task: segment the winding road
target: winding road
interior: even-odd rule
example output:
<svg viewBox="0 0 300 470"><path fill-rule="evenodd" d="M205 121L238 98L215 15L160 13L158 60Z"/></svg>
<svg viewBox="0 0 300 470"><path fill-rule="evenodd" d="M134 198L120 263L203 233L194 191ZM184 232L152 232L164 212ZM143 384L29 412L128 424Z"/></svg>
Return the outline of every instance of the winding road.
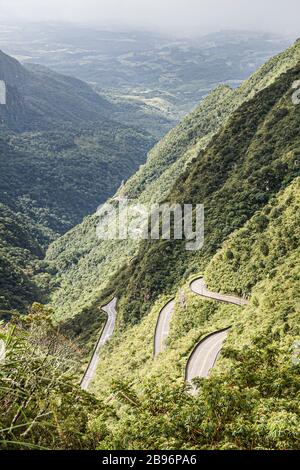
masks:
<svg viewBox="0 0 300 470"><path fill-rule="evenodd" d="M155 357L166 349L166 339L169 333L170 323L174 309L175 304L175 300L173 299L164 306L160 312L157 323L155 332L154 341L154 357Z"/></svg>
<svg viewBox="0 0 300 470"><path fill-rule="evenodd" d="M203 297L215 300L222 302L233 304L240 306L248 305L248 301L245 299L230 295L228 295L217 293L207 290L205 283L204 278L200 278L195 280L190 284L190 289L195 293Z"/></svg>
<svg viewBox="0 0 300 470"><path fill-rule="evenodd" d="M200 341L191 353L187 364L185 377L187 382L191 382L194 378L199 377L207 378L210 371L214 366L229 332L230 328L227 328L209 335ZM110 302L100 308L108 314L107 320L82 379L80 385L82 389L87 390L89 385L95 374L99 360L101 350L104 345L109 339L113 333L115 325L117 313L116 309L117 299L116 297ZM154 338L154 358L166 349L166 339L169 333L171 319L174 311L175 303L175 299L171 299L160 311L156 326ZM248 300L234 296L217 293L208 290L205 284L203 277L190 282L190 290L201 297L241 306L247 305ZM196 394L196 389L194 386L190 392Z"/></svg>
<svg viewBox="0 0 300 470"><path fill-rule="evenodd" d="M186 368L186 376L185 378L187 382L191 382L194 378L198 377L203 378L207 378L210 371L214 366L222 349L224 341L225 341L229 332L229 327L228 329L219 331L208 336L199 343L194 349L188 361ZM196 387L192 387L191 393L195 394L197 390Z"/></svg>
<svg viewBox="0 0 300 470"><path fill-rule="evenodd" d="M230 329L228 328L208 335L204 339L199 342L190 355L186 368L186 381L191 382L193 378L200 377L207 378L211 369L214 367ZM166 339L169 333L170 323L174 311L175 301L173 298L160 311L155 331L154 340L154 358L166 349ZM190 288L192 292L206 299L210 299L235 305L242 307L248 304L248 300L235 296L222 294L210 291L207 288L203 277L194 280L190 284ZM196 389L194 386L190 392L196 393Z"/></svg>
<svg viewBox="0 0 300 470"><path fill-rule="evenodd" d="M186 367L186 381L191 382L193 378L199 377L206 378L208 377L210 371L214 366L222 349L224 341L225 341L229 332L230 328L216 332L209 335L198 343L198 344L194 349L191 354ZM233 304L241 307L247 305L248 301L245 299L234 296L217 293L209 291L206 286L203 278L200 278L190 283L190 288L193 292L202 297L222 302ZM191 393L195 394L197 389L193 387Z"/></svg>
<svg viewBox="0 0 300 470"><path fill-rule="evenodd" d="M100 308L108 314L106 322L99 339L95 347L93 354L84 374L82 379L80 385L83 390L87 390L89 385L95 374L98 363L99 362L100 352L102 348L109 339L113 333L117 314L116 307L117 301L116 296L112 301L105 305Z"/></svg>

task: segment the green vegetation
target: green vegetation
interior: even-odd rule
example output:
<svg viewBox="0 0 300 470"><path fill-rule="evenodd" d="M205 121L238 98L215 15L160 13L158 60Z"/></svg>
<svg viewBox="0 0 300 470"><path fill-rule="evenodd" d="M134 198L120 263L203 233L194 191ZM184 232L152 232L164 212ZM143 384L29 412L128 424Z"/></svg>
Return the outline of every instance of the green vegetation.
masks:
<svg viewBox="0 0 300 470"><path fill-rule="evenodd" d="M244 309L201 299L188 290L188 284L177 294L175 311L172 319L167 351L152 360L153 334L159 310L167 299L162 297L140 323L119 334L106 348L104 356L99 366L93 388L94 393L100 397L115 395L114 405L118 415L108 423L109 434L99 446L103 449L298 449L300 440L299 427L300 411L298 406L300 389L299 370L299 358L296 345L300 337L299 321L300 305L299 283L300 279L299 252L299 239L296 247L283 236L282 242L286 249L283 258L274 256L271 271L266 270L262 280L256 279L256 264L250 263L253 281L250 304ZM209 333L230 326L231 330L216 367L208 380L195 380L199 388L197 396L192 398L188 393L184 380L184 371L190 351L198 341ZM276 245L278 232L284 232L289 214L292 226L295 214L299 209L299 179L293 183L273 202L270 213L282 213L276 224L276 230L268 232L269 242L272 246ZM260 211L244 227L232 236L232 245L241 248L245 242L244 231L252 226L251 237L259 239L261 226L254 224L260 216ZM223 259L228 243L226 241L212 263ZM212 267L210 271L211 283L221 279L217 268L215 281ZM245 253L240 249L240 257Z"/></svg>
<svg viewBox="0 0 300 470"><path fill-rule="evenodd" d="M300 235L299 213L300 207L300 181L298 177L278 198L267 205L259 212L240 230L236 232L224 243L223 248L211 261L205 271L205 278L210 288L220 290L224 292L235 292L239 294L250 294L253 287L256 283L263 280L267 277L272 278L277 265L285 262L287 255L298 250Z"/></svg>
<svg viewBox="0 0 300 470"><path fill-rule="evenodd" d="M212 244L216 245L208 256L210 257L230 232L242 224L278 190L271 188L270 193L265 190L263 171L267 173L274 166L276 158L284 159L284 155L271 157L271 153L277 142L266 144L260 143L260 132L255 133L255 126L261 126L261 132L266 133L263 127L263 117L268 118L268 112L275 114L277 104L285 108L285 104L279 104L283 93L278 82L275 88L270 88L274 82L282 73L296 65L300 60L300 41L289 49L267 63L239 88L234 91L227 87L220 87L205 99L196 110L187 117L151 150L147 162L118 192L118 196L128 196L138 203L146 203L176 200L208 204L208 195L212 206L217 183L222 184L224 177L228 177L228 183L218 195L219 201L219 211L226 204L229 212L235 212L236 216L228 215L227 231L220 235L221 228L216 230ZM127 284L127 270L133 270L131 260L147 247L141 247L137 241L115 241L105 242L97 240L95 230L98 220L96 216L92 216L51 245L47 253L47 259L51 272L56 274L50 284L51 302L55 307L56 315L61 318L76 314L98 302L103 288L118 289L118 294L131 291ZM189 275L189 270L200 271L204 265L197 257L187 257L185 250L182 254L183 260L177 259L177 254L172 247L162 242L156 251L156 244L153 245L148 265L144 262L148 275L154 271L153 284L160 284L167 294L173 287L173 271L178 270L176 278L179 282L184 274ZM239 179L245 180L245 186L252 169L252 161L255 154L251 147L251 137L260 145L262 153L269 146L270 162L264 166L262 154L257 162L257 175L258 193L263 193L265 200L259 201L259 195L252 206L246 195L251 189L251 182L245 190L245 201L249 206L241 218L236 214L239 209L237 200L233 209L226 193L230 193L230 183L239 194ZM265 94L251 102L253 128L248 136L249 156L245 156L242 150L247 146L243 136L238 140L237 131L241 132L247 127L248 103L258 91L265 90L268 102L263 110ZM141 317L140 305L144 312L149 310L154 299L149 297L147 292L143 292L143 301L137 292L135 313L129 313L132 321ZM212 136L226 124L226 129L231 129L229 118L236 109L234 121L241 126L231 131L234 146L228 155L223 157L223 150L228 151L231 145L224 129L215 141L211 142ZM288 90L285 95L291 112L283 119L292 131L297 124L297 110L292 110ZM279 120L273 135L275 140L279 127L281 145L283 149L290 136L285 136ZM291 155L290 169L283 170L292 175L297 173L297 168L292 169L292 160L297 158L296 134L292 137L295 147L295 156ZM143 264L136 261L135 279L143 279ZM207 185L208 177L215 178L204 197L203 190L198 193L198 187ZM165 263L165 248L174 254L174 263ZM179 197L176 187L183 187L180 178L187 181ZM292 75L281 82L285 84L287 91L292 79ZM211 167L208 163L209 154L219 152L213 158ZM159 271L159 261L165 264L165 270ZM223 172L222 160L226 162L227 173ZM139 281L133 288L135 293L140 287ZM236 172L230 168L237 162ZM207 150L206 157L203 152L209 145L211 150ZM220 216L215 214L215 225ZM128 309L132 312L133 302ZM119 278L113 278L119 271ZM245 102L244 108L237 110ZM271 127L267 134L273 133ZM222 196L225 200L220 202ZM158 261L154 264L155 257Z"/></svg>
<svg viewBox="0 0 300 470"><path fill-rule="evenodd" d="M16 215L6 204L1 222L1 251L7 264L3 275L8 276L10 269L19 274L11 283L2 283L4 312L27 305L25 297L41 296L52 305L53 311L34 303L28 316L13 315L12 321L0 330L8 352L0 364L0 402L8 404L8 413L0 416L0 445L4 448L46 447L53 448L124 449L298 449L300 440L299 377L300 250L299 237L300 204L299 137L300 119L299 108L292 103L292 83L300 77L300 41L292 48L267 64L235 92L221 86L151 151L147 164L117 192L119 197L128 195L138 202L164 201L205 205L205 245L200 252L187 252L183 243L162 241L99 241L96 237L97 215L88 216L83 222L51 244L43 261L43 247L52 233L36 220L30 225L27 215ZM193 397L184 379L187 360L195 345L208 334L231 326L224 348L208 379L194 379L199 392ZM81 392L75 384L103 324L104 317L98 307L113 294L118 297L117 329L112 339L103 349L100 362L91 389L95 396ZM248 296L250 302L243 308L201 298L189 290L189 281L202 272L210 288L218 291ZM171 297L175 296L175 308L171 322L166 351L153 358L153 337L159 311ZM15 303L10 300L20 281L23 289Z"/></svg>
<svg viewBox="0 0 300 470"><path fill-rule="evenodd" d="M266 337L266 342L259 342L244 352L228 351L228 356L233 358L233 367L229 372L201 381L199 392L196 398L192 398L186 391L185 387L160 379L144 381L142 390L136 392L125 383L116 383L113 388L118 406L122 409L117 420L110 420L110 432L106 438L100 442L99 449L145 449L226 450L256 450L269 449L276 450L299 449L299 410L297 404L297 394L299 367L294 367L287 362L283 364L277 348L268 345Z"/></svg>
<svg viewBox="0 0 300 470"><path fill-rule="evenodd" d="M0 209L1 213L0 250L0 305L1 315L7 316L9 311L16 308L23 312L35 300L43 300L42 292L46 286L48 273L43 276L38 288L32 277L43 269L43 265L37 266L36 261L45 257L45 248L60 235L69 230L116 192L122 181L130 176L145 161L147 152L156 140L147 132L112 121L109 117L113 106L103 99L86 84L76 79L61 75L39 66L23 67L19 62L0 51L0 79L5 81L7 92L7 104L0 107Z"/></svg>
<svg viewBox="0 0 300 470"><path fill-rule="evenodd" d="M169 292L191 273L191 269L198 271L202 270L228 236L236 229L240 227L258 210L266 205L281 189L286 187L299 173L298 159L300 118L298 109L291 101L292 84L300 74L300 69L298 65L282 76L274 83L259 93L251 100L235 111L222 130L213 139L201 156L187 168L186 172L177 181L168 198L170 202L205 204L205 243L203 249L197 253L186 252L184 244L179 242L155 241L146 241L141 244L137 258L114 278L110 282L119 299L125 323L138 321L148 311L158 295Z"/></svg>
<svg viewBox="0 0 300 470"><path fill-rule="evenodd" d="M94 447L100 436L93 432L89 431L88 424L95 411L100 404L91 396L81 391L75 381L76 377L72 371L76 362L77 350L54 329L49 318L49 313L36 304L25 320L14 319L15 324L0 328L0 338L6 346L6 355L0 364L0 449L86 449Z"/></svg>
<svg viewBox="0 0 300 470"><path fill-rule="evenodd" d="M38 239L44 240L44 230L19 213L17 214L11 211L7 206L0 204L0 258L1 262L0 267L0 318L9 316L9 312L15 309L23 311L29 303L36 301L41 298L41 293L35 284L32 280L33 273L38 271L38 261L44 257L44 251L41 244L38 243Z"/></svg>
<svg viewBox="0 0 300 470"><path fill-rule="evenodd" d="M118 189L122 180L129 177L145 159L148 150L153 143L152 137L137 130L107 120L98 122L88 127L75 128L70 126L45 132L36 132L17 134L3 132L0 136L0 182L1 200L16 212L20 211L36 222L52 230L52 240L82 221L85 216L92 212Z"/></svg>

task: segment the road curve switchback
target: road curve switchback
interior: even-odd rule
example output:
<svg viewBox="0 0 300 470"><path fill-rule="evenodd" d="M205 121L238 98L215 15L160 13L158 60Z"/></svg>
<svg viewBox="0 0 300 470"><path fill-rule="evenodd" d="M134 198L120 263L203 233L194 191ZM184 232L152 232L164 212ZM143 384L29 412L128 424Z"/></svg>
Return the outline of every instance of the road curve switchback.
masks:
<svg viewBox="0 0 300 470"><path fill-rule="evenodd" d="M170 323L174 309L175 305L175 300L173 299L166 304L162 309L159 315L156 327L154 339L154 357L155 357L166 349L166 340L169 333Z"/></svg>
<svg viewBox="0 0 300 470"><path fill-rule="evenodd" d="M114 330L116 319L117 313L116 309L117 299L116 296L112 301L105 305L100 308L109 315L108 316L104 327L102 331L99 339L96 345L91 359L89 363L81 381L80 385L83 390L87 390L89 385L95 374L99 360L100 356L100 352L102 348L106 343L112 335Z"/></svg>
<svg viewBox="0 0 300 470"><path fill-rule="evenodd" d="M229 329L227 329L212 334L208 336L199 343L198 344L193 351L189 359L186 369L186 381L191 382L194 378L198 377L203 378L207 378L211 369L213 368L217 360L223 346L223 344L228 335ZM192 386L191 393L196 394L196 388Z"/></svg>
<svg viewBox="0 0 300 470"><path fill-rule="evenodd" d="M210 291L207 288L205 282L203 278L201 278L194 280L190 285L190 289L195 293L203 297L215 300L240 306L248 305L248 301L245 299L230 295L227 295Z"/></svg>
<svg viewBox="0 0 300 470"><path fill-rule="evenodd" d="M188 361L186 368L186 381L190 382L197 377L207 378L210 371L214 366L222 349L224 341L225 341L229 332L230 328L219 331L209 335L198 343L198 344L194 349ZM190 287L191 291L205 298L236 305L241 307L247 305L248 301L245 299L234 296L217 293L208 290L206 286L203 278L200 278L191 282ZM195 394L197 389L193 386L191 393Z"/></svg>

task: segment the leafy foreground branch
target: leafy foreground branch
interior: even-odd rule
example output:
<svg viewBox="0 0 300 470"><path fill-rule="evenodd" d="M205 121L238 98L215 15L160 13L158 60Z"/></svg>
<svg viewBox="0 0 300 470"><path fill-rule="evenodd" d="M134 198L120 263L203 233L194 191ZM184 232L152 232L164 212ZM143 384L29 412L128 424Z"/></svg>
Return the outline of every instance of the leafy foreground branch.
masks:
<svg viewBox="0 0 300 470"><path fill-rule="evenodd" d="M299 365L293 365L289 354L285 355L267 336L255 340L254 345L242 351L226 350L225 354L232 362L232 367L226 372L213 376L208 380L198 378L199 392L195 398L188 394L185 386L174 383L166 383L160 378L148 379L136 394L127 384L114 383L115 396L118 397L119 419L110 423L110 433L102 442L99 448L104 449L236 449L250 450L271 449L298 449L300 444L299 381Z"/></svg>
<svg viewBox="0 0 300 470"><path fill-rule="evenodd" d="M0 362L0 449L48 448L53 449L86 449L93 448L99 440L100 436L89 431L88 426L89 420L100 405L93 397L81 391L77 384L78 379L72 371L75 357L74 349L52 326L48 316L41 306L34 305L34 315L30 315L24 320L17 320L15 325L10 325L0 328L0 338L4 342L6 349L5 359Z"/></svg>
<svg viewBox="0 0 300 470"><path fill-rule="evenodd" d="M101 402L78 388L78 378L73 371L77 353L73 346L54 329L47 313L43 307L34 304L34 314L1 328L0 335L6 346L6 357L0 361L0 449L7 449L229 449L298 449L300 444L299 379L300 365L292 362L290 351L273 342L267 334L255 339L249 347L239 351L227 348L225 354L231 366L207 380L198 380L199 394L192 398L183 382L155 376L130 384L120 380L111 384L109 394Z"/></svg>

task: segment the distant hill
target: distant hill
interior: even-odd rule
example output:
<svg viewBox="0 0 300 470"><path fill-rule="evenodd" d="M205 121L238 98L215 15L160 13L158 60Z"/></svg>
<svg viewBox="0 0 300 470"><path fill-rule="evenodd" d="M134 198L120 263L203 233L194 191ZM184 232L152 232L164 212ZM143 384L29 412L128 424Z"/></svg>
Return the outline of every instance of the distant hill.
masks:
<svg viewBox="0 0 300 470"><path fill-rule="evenodd" d="M134 31L102 30L97 27L51 22L47 23L25 23L12 28L8 25L0 25L0 47L26 65L33 63L43 64L58 72L76 77L86 82L115 105L113 119L131 125L137 125L160 138L168 131L204 97L219 84L226 84L233 87L237 87L272 56L284 50L291 45L293 39L258 31L222 31L204 35L199 31L199 37L177 37L146 31Z"/></svg>
<svg viewBox="0 0 300 470"><path fill-rule="evenodd" d="M110 104L91 89L89 85L77 79L58 74L45 67L34 65L24 67L15 59L0 51L0 79L6 83L6 106L0 106L0 116L1 122L14 131L24 131L45 129L65 123L78 124L93 122L107 117L112 108Z"/></svg>

